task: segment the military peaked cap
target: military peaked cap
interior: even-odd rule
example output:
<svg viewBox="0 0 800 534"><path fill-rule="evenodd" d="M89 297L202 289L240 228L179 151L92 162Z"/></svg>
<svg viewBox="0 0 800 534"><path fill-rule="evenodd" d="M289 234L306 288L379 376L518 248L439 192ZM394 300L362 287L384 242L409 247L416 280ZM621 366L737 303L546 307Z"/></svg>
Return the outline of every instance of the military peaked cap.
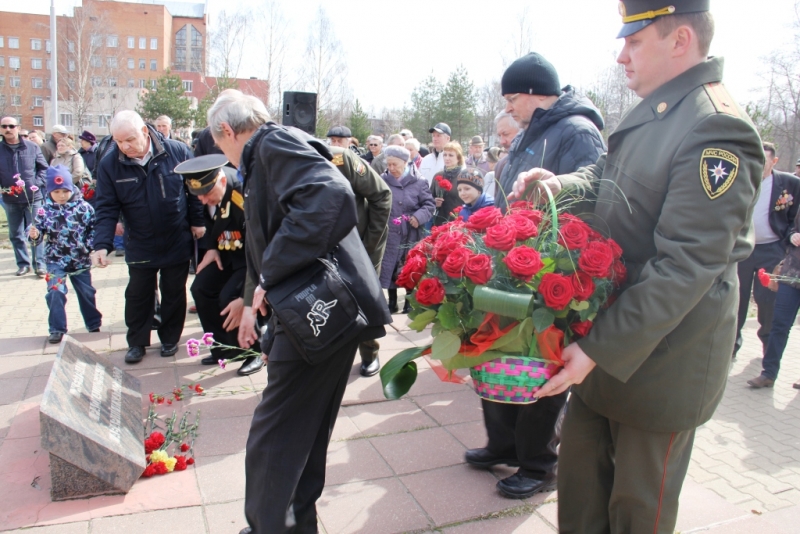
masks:
<svg viewBox="0 0 800 534"><path fill-rule="evenodd" d="M622 17L623 26L617 37L622 38L632 35L653 23L657 17L668 15L702 12L710 11L710 0L621 0L619 4L619 10Z"/></svg>
<svg viewBox="0 0 800 534"><path fill-rule="evenodd" d="M187 160L175 167L174 172L183 175L190 193L196 195L202 195L206 194L213 188L217 181L219 173L219 169L229 161L226 156L218 154L210 154Z"/></svg>

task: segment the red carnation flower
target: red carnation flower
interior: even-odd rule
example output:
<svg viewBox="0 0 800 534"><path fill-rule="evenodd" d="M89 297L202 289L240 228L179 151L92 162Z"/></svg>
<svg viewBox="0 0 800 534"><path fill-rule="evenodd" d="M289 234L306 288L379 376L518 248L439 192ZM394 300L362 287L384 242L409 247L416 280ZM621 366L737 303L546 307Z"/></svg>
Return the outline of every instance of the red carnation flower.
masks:
<svg viewBox="0 0 800 534"><path fill-rule="evenodd" d="M467 260L464 270L466 277L474 283L480 285L486 284L491 278L493 273L492 266L492 260L490 256L485 254L479 254L473 255Z"/></svg>
<svg viewBox="0 0 800 534"><path fill-rule="evenodd" d="M758 270L757 275L760 282L763 286L768 287L771 281L770 273L769 275L764 268L762 268Z"/></svg>
<svg viewBox="0 0 800 534"><path fill-rule="evenodd" d="M521 214L513 214L505 218L515 228L516 234L516 239L519 241L523 241L529 239L538 235L538 229L536 224L530 218L525 216Z"/></svg>
<svg viewBox="0 0 800 534"><path fill-rule="evenodd" d="M580 337L585 337L589 332L593 326L593 322L588 320L581 322L570 324L570 328L575 336Z"/></svg>
<svg viewBox="0 0 800 534"><path fill-rule="evenodd" d="M543 296L544 301L547 306L556 310L563 310L571 301L575 297L571 277L553 273L547 273L542 278L542 280L538 288L538 292Z"/></svg>
<svg viewBox="0 0 800 534"><path fill-rule="evenodd" d="M196 393L201 394L204 392L204 388L198 384L195 387L195 389Z"/></svg>
<svg viewBox="0 0 800 534"><path fill-rule="evenodd" d="M512 249L503 260L512 275L517 278L529 282L544 266L538 251L530 247L522 245Z"/></svg>
<svg viewBox="0 0 800 534"><path fill-rule="evenodd" d="M589 299L595 290L595 285L591 276L585 272L577 271L572 274L572 281L575 298L579 301L584 301Z"/></svg>
<svg viewBox="0 0 800 534"><path fill-rule="evenodd" d="M146 454L150 454L151 453L159 447L153 442L152 438L149 438L145 439L144 444Z"/></svg>
<svg viewBox="0 0 800 534"><path fill-rule="evenodd" d="M589 240L589 227L584 223L578 220L568 222L560 228L558 240L559 244L570 250L577 250L585 247Z"/></svg>
<svg viewBox="0 0 800 534"><path fill-rule="evenodd" d="M493 249L503 251L509 251L516 245L516 230L513 225L502 220L501 222L486 229L486 234L484 240L486 246Z"/></svg>
<svg viewBox="0 0 800 534"><path fill-rule="evenodd" d="M183 442L180 446L180 448L181 452L185 452L189 450L190 448L188 444L184 443Z"/></svg>
<svg viewBox="0 0 800 534"><path fill-rule="evenodd" d="M192 457L191 457L186 460L187 465L193 465L195 462L194 458Z"/></svg>
<svg viewBox="0 0 800 534"><path fill-rule="evenodd" d="M144 477L152 477L155 473L155 468L152 463L149 466L148 464L141 476Z"/></svg>
<svg viewBox="0 0 800 534"><path fill-rule="evenodd" d="M431 306L439 304L443 301L445 294L444 288L438 278L432 277L434 278L427 278L421 281L416 291L415 296L417 301L424 306Z"/></svg>
<svg viewBox="0 0 800 534"><path fill-rule="evenodd" d="M613 255L613 251L609 245L600 241L594 241L589 243L581 252L578 262L578 266L584 271L594 277L603 278L608 277L614 260Z"/></svg>
<svg viewBox="0 0 800 534"><path fill-rule="evenodd" d="M471 251L463 247L460 247L449 254L446 259L442 264L442 269L450 278L460 278L463 276L466 263L472 255Z"/></svg>
<svg viewBox="0 0 800 534"><path fill-rule="evenodd" d="M502 211L499 209L491 206L482 208L471 215L468 221L466 221L466 227L470 230L481 233L489 227L499 222L502 218Z"/></svg>
<svg viewBox="0 0 800 534"><path fill-rule="evenodd" d="M174 467L174 471L181 471L186 470L187 466L187 461L185 457L180 455L176 455L174 458L176 459L176 463Z"/></svg>
<svg viewBox="0 0 800 534"><path fill-rule="evenodd" d="M156 445L157 448L162 446L165 442L165 436L161 433L157 431L151 433L150 438Z"/></svg>
<svg viewBox="0 0 800 534"><path fill-rule="evenodd" d="M150 464L153 468L154 474L161 475L165 474L168 472L166 466L164 462L159 461L154 463Z"/></svg>

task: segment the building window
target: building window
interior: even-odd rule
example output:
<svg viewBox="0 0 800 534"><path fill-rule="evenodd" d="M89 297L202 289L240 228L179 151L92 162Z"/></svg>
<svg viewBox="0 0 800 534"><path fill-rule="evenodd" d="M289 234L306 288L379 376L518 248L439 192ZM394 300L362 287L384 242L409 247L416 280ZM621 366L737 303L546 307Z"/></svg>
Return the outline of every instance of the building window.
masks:
<svg viewBox="0 0 800 534"><path fill-rule="evenodd" d="M111 87L116 87L117 85L117 78L113 77L109 77L111 78L108 78L108 85Z"/></svg>
<svg viewBox="0 0 800 534"><path fill-rule="evenodd" d="M108 68L112 68L116 69L118 65L117 58L115 57L107 57L107 59L106 64Z"/></svg>
<svg viewBox="0 0 800 534"><path fill-rule="evenodd" d="M203 47L203 37L201 33L193 26L191 26L191 47Z"/></svg>
<svg viewBox="0 0 800 534"><path fill-rule="evenodd" d="M0 67L5 67L5 58L4 56L0 56Z"/></svg>
<svg viewBox="0 0 800 534"><path fill-rule="evenodd" d="M68 60L68 71L73 72L76 70L76 65L74 60Z"/></svg>
<svg viewBox="0 0 800 534"><path fill-rule="evenodd" d="M16 88L20 87L20 77L16 76L11 76L9 79L9 86L13 88Z"/></svg>
<svg viewBox="0 0 800 534"><path fill-rule="evenodd" d="M72 114L70 113L61 113L59 116L59 121L61 125L68 127L72 127Z"/></svg>
<svg viewBox="0 0 800 534"><path fill-rule="evenodd" d="M151 89L154 90L158 89L157 88L157 80L150 80Z"/></svg>
<svg viewBox="0 0 800 534"><path fill-rule="evenodd" d="M190 80L183 80L182 82L183 88L185 92L192 92L193 86L193 82Z"/></svg>
<svg viewBox="0 0 800 534"><path fill-rule="evenodd" d="M146 37L139 37L139 49L143 49L142 50L146 49Z"/></svg>
<svg viewBox="0 0 800 534"><path fill-rule="evenodd" d="M176 46L175 51L175 61L174 66L175 70L181 71L185 70L186 64L186 48L182 47Z"/></svg>
<svg viewBox="0 0 800 534"><path fill-rule="evenodd" d="M113 48L118 47L118 36L116 35L108 35L106 39L106 45L107 47L111 47Z"/></svg>
<svg viewBox="0 0 800 534"><path fill-rule="evenodd" d="M128 58L127 61L127 68L130 69L135 69L135 62L133 58Z"/></svg>
<svg viewBox="0 0 800 534"><path fill-rule="evenodd" d="M43 87L43 79L34 77L35 78L31 78L32 84L32 88L37 89L42 89Z"/></svg>
<svg viewBox="0 0 800 534"><path fill-rule="evenodd" d="M133 79L128 79L127 83L127 87L132 88L136 87L135 86L135 80Z"/></svg>
<svg viewBox="0 0 800 534"><path fill-rule="evenodd" d="M73 78L69 78L67 81L68 85L71 90L75 90L75 81Z"/></svg>
<svg viewBox="0 0 800 534"><path fill-rule="evenodd" d="M98 56L91 56L90 61L91 67L99 68L103 66L102 58Z"/></svg>
<svg viewBox="0 0 800 534"><path fill-rule="evenodd" d="M127 37L127 47L130 49L134 49L135 47L135 38L131 36Z"/></svg>
<svg viewBox="0 0 800 534"><path fill-rule="evenodd" d="M90 41L92 49L95 49L101 47L103 43L102 35L92 34L90 38Z"/></svg>
<svg viewBox="0 0 800 534"><path fill-rule="evenodd" d="M12 106L19 107L21 104L21 96L19 95L12 95Z"/></svg>
<svg viewBox="0 0 800 534"><path fill-rule="evenodd" d="M100 77L92 77L92 86L98 87L102 85L102 78Z"/></svg>
<svg viewBox="0 0 800 534"><path fill-rule="evenodd" d="M144 59L139 59L139 69L141 70L145 70L146 68L146 60Z"/></svg>
<svg viewBox="0 0 800 534"><path fill-rule="evenodd" d="M45 43L46 52L49 53L51 53L51 44L50 40L46 40Z"/></svg>
<svg viewBox="0 0 800 534"><path fill-rule="evenodd" d="M102 114L98 116L98 127L103 128L107 128L109 124L109 117Z"/></svg>
<svg viewBox="0 0 800 534"><path fill-rule="evenodd" d="M33 103L34 107L42 107L43 105L43 98L38 96L33 98Z"/></svg>
<svg viewBox="0 0 800 534"><path fill-rule="evenodd" d="M4 46L4 37L0 36L0 48L3 48Z"/></svg>
<svg viewBox="0 0 800 534"><path fill-rule="evenodd" d="M156 71L157 69L157 60L153 59L151 59L150 62L150 70L152 71Z"/></svg>
<svg viewBox="0 0 800 534"><path fill-rule="evenodd" d="M91 127L93 122L93 115L89 114L85 114L82 118L82 127Z"/></svg>
<svg viewBox="0 0 800 534"><path fill-rule="evenodd" d="M187 26L182 27L176 34L175 40L176 46L181 46L185 47L187 43Z"/></svg>
<svg viewBox="0 0 800 534"><path fill-rule="evenodd" d="M33 119L33 126L36 127L43 127L44 125L44 121L42 116L34 116Z"/></svg>
<svg viewBox="0 0 800 534"><path fill-rule="evenodd" d="M150 41L150 49L153 50L157 50L158 48L158 39L156 38L151 38Z"/></svg>
<svg viewBox="0 0 800 534"><path fill-rule="evenodd" d="M4 87L5 85L5 76L0 76L0 87Z"/></svg>
<svg viewBox="0 0 800 534"><path fill-rule="evenodd" d="M41 70L42 68L42 59L40 58L31 58L31 68L35 70Z"/></svg>
<svg viewBox="0 0 800 534"><path fill-rule="evenodd" d="M191 53L191 66L190 70L194 72L202 72L202 49L192 48Z"/></svg>
<svg viewBox="0 0 800 534"><path fill-rule="evenodd" d="M40 39L31 39L31 50L38 51L42 50L42 40Z"/></svg>
<svg viewBox="0 0 800 534"><path fill-rule="evenodd" d="M140 79L139 82L139 88L145 88L145 82L147 82L143 79Z"/></svg>
<svg viewBox="0 0 800 534"><path fill-rule="evenodd" d="M8 40L8 47L12 49L18 49L19 47L19 38L13 37L9 37Z"/></svg>
<svg viewBox="0 0 800 534"><path fill-rule="evenodd" d="M70 41L67 42L68 48L68 50L70 53L74 53L75 48L74 46L74 42Z"/></svg>
<svg viewBox="0 0 800 534"><path fill-rule="evenodd" d="M18 57L9 57L9 68L14 69L19 69L21 65L20 62L20 58Z"/></svg>

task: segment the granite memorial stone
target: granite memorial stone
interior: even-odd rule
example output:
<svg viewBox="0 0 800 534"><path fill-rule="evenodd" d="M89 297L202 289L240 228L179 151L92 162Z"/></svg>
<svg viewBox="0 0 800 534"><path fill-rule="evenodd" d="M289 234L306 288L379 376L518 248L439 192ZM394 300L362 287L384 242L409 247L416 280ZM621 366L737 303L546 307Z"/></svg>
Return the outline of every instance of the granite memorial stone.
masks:
<svg viewBox="0 0 800 534"><path fill-rule="evenodd" d="M50 454L51 477L52 481L51 498L56 501L102 495L127 493L146 467L143 439L142 404L139 381L102 356L95 353L69 336L63 336L40 406L41 444Z"/></svg>

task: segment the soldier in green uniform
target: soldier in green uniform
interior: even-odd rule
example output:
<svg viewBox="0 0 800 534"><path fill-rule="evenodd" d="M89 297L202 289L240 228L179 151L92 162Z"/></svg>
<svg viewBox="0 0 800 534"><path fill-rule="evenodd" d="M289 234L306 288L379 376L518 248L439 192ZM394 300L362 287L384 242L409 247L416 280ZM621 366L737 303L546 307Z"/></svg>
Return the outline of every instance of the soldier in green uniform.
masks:
<svg viewBox="0 0 800 534"><path fill-rule="evenodd" d="M224 155L210 154L188 160L175 168L175 172L183 175L189 192L197 196L204 206L203 210L206 229L205 246L207 250L197 268L191 292L196 304L199 318L204 331L213 333L215 340L229 346L237 346L238 329L243 309L243 294L246 276L244 200L240 183L235 169L225 166L228 161ZM240 351L211 348L211 355L201 360L204 365L216 365L218 360L235 357ZM247 357L237 372L243 376L255 373L263 367L264 363L261 358ZM257 345L254 350L260 350Z"/></svg>
<svg viewBox="0 0 800 534"><path fill-rule="evenodd" d="M709 420L723 395L735 337L738 294L737 264L754 249L750 224L765 158L757 132L748 117L722 86L723 59L707 57L714 26L707 0L625 0L619 4L624 24L619 36L626 41L617 61L625 67L629 87L643 100L630 110L608 140L608 151L595 164L558 177L539 168L520 175L514 186L514 196L521 197L538 181L550 190L579 189L597 197L592 225L620 243L629 275L616 301L597 317L589 335L563 349L564 368L540 391L540 397L557 394L574 385L563 426L558 481L560 531L566 533L645 532L672 534L676 522L678 499L689 462L696 427Z"/></svg>

